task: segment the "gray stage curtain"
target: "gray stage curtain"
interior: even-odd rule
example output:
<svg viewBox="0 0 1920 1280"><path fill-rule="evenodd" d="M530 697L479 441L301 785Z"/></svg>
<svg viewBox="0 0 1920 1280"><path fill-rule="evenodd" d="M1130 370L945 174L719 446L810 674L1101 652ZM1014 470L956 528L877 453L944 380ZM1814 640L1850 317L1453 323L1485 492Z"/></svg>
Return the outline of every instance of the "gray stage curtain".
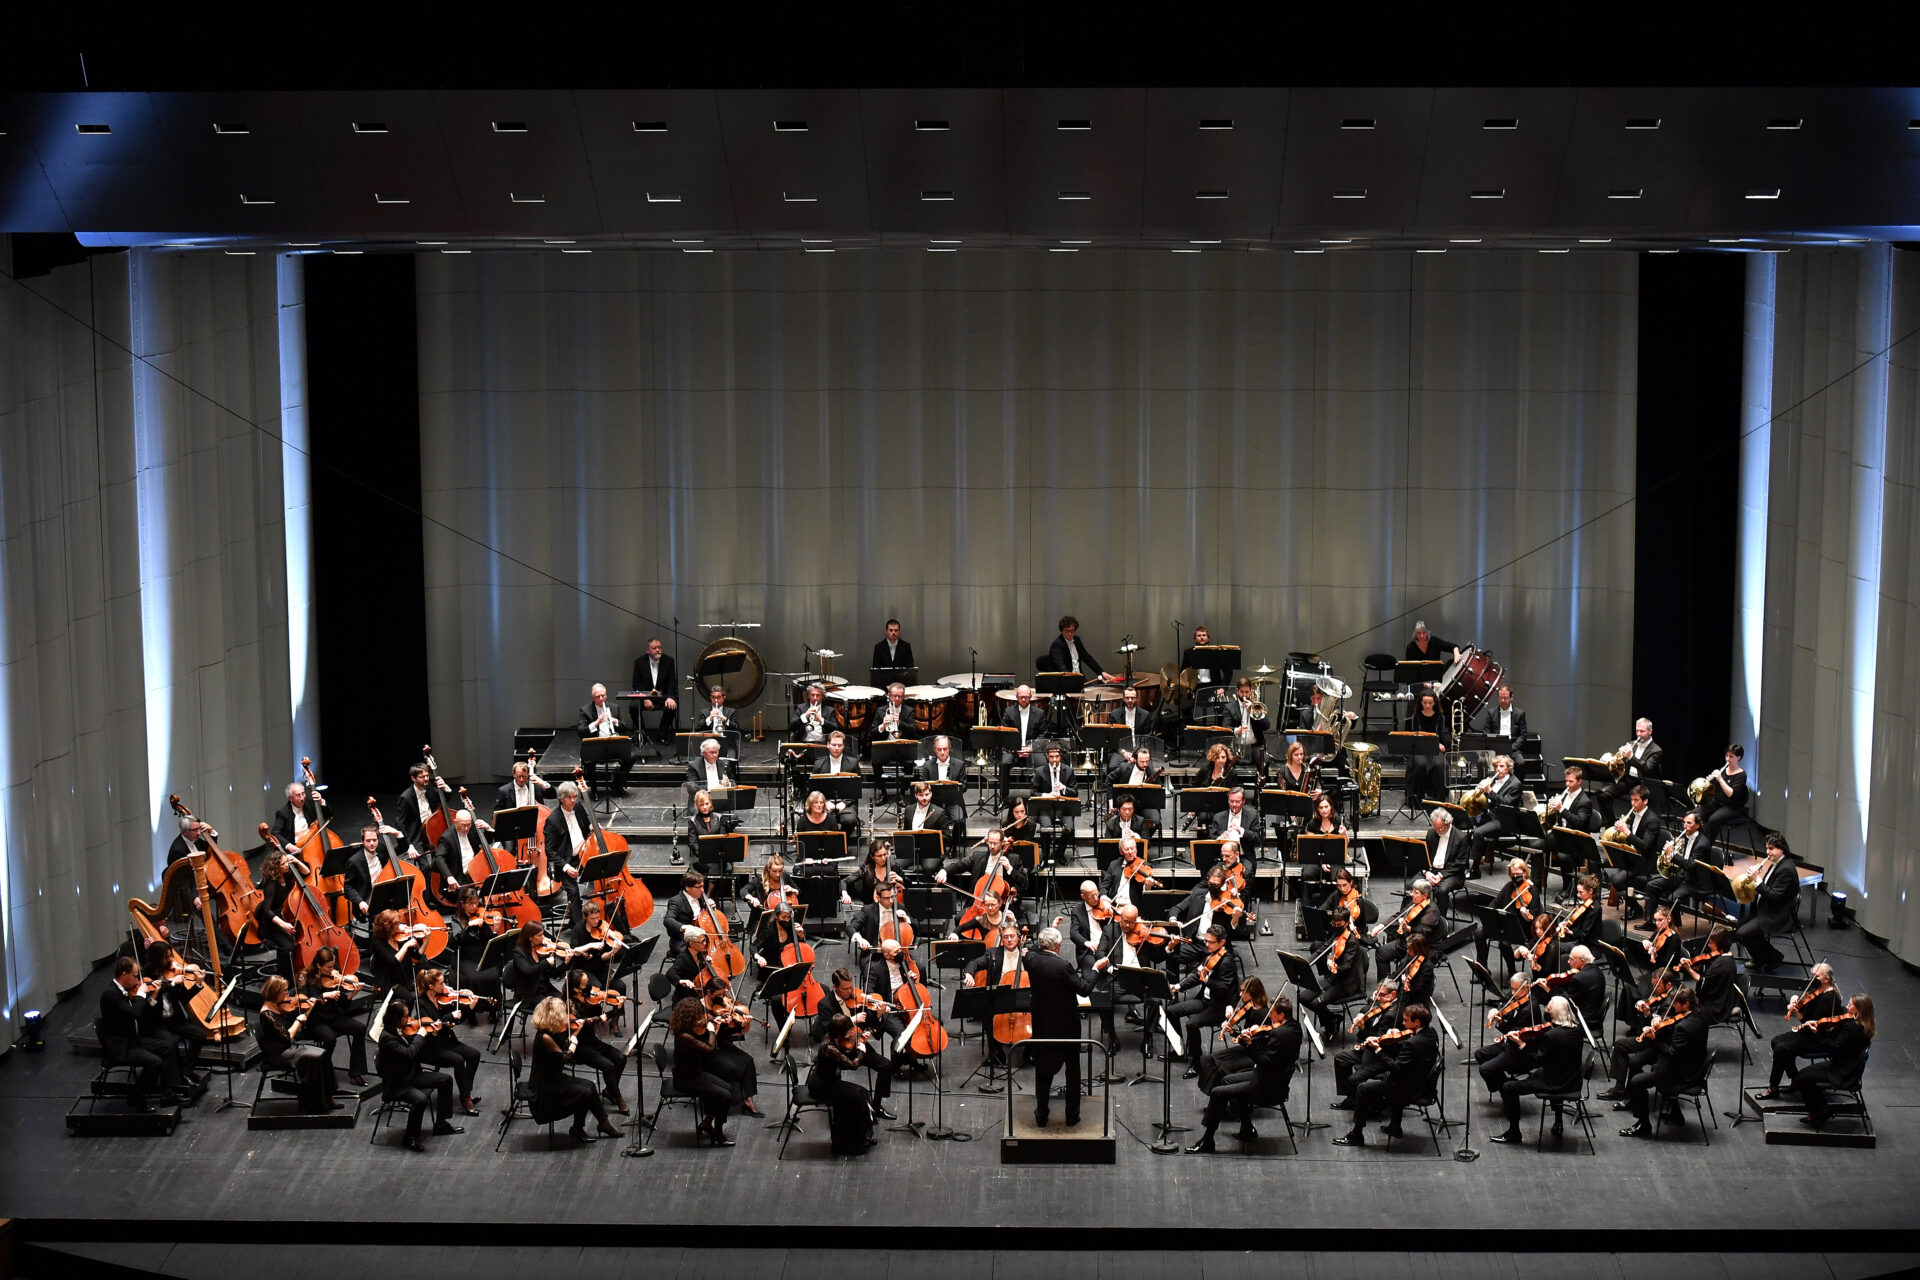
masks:
<svg viewBox="0 0 1920 1280"><path fill-rule="evenodd" d="M1762 582L1758 611L1744 609L1736 623L1736 651L1759 654L1758 666L1737 674L1732 693L1735 724L1758 725L1757 741L1745 742L1758 819L1783 831L1797 852L1827 867L1832 885L1850 894L1865 926L1911 960L1920 952L1920 922L1905 901L1908 879L1920 856L1915 797L1920 794L1920 695L1914 603L1920 596L1912 548L1920 532L1913 495L1920 468L1913 441L1920 421L1915 375L1920 319L1920 262L1883 244L1852 251L1809 251L1755 261L1748 278L1750 320L1771 328L1764 342L1749 336L1746 376L1750 432L1743 442L1744 506L1764 503L1764 521L1743 518L1739 553L1743 578Z"/></svg>
<svg viewBox="0 0 1920 1280"><path fill-rule="evenodd" d="M135 253L103 256L24 283L0 282L0 680L0 892L7 1037L21 1009L49 1003L125 937L127 897L152 897L175 827L166 799L172 791L221 829L226 844L248 848L295 756L288 648L281 447L274 436L281 404L279 265L274 259ZM160 375L161 369L268 427L264 436Z"/></svg>
<svg viewBox="0 0 1920 1280"><path fill-rule="evenodd" d="M1172 659L1176 618L1277 667L1289 649L1322 650L1357 685L1365 653L1403 648L1417 608L1447 639L1481 642L1508 666L1534 723L1561 745L1603 749L1631 732L1632 523L1630 509L1581 528L1633 492L1637 276L1632 255L1328 253L1324 255L893 251L851 253L423 255L418 278L432 723L443 764L485 775L502 770L515 726L569 719L595 679L622 688L643 640L677 615L683 673L715 620L763 622L750 636L773 669L798 669L805 643L843 651L840 673L861 679L885 617L901 617L926 681L970 666L1027 674L1069 611L1102 661L1129 631L1152 667ZM1429 607L1421 605L1542 544L1547 548Z"/></svg>

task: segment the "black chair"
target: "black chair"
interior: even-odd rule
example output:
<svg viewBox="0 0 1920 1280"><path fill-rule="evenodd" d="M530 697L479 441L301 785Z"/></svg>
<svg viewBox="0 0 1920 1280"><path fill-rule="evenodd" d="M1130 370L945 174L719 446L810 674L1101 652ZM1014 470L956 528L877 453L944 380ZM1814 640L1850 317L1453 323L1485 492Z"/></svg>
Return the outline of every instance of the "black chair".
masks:
<svg viewBox="0 0 1920 1280"><path fill-rule="evenodd" d="M1440 1096L1445 1059L1444 1052L1436 1061L1428 1080L1420 1094L1405 1105L1417 1113L1428 1128L1436 1157L1441 1155L1439 1136L1448 1123L1440 1100Z"/></svg>
<svg viewBox="0 0 1920 1280"><path fill-rule="evenodd" d="M522 1080L523 1059L516 1045L507 1045L507 1065L509 1076L509 1104L502 1112L496 1143L496 1152L500 1149L514 1120L525 1114L530 1115L533 1090L530 1080ZM555 1142L554 1119L545 1123L550 1150Z"/></svg>
<svg viewBox="0 0 1920 1280"><path fill-rule="evenodd" d="M1297 1141L1287 1104L1290 1091L1291 1077L1276 1088L1256 1095L1248 1103L1249 1124L1254 1113L1262 1110L1278 1112L1282 1121L1284 1130L1294 1154L1298 1154Z"/></svg>
<svg viewBox="0 0 1920 1280"><path fill-rule="evenodd" d="M1712 1073L1713 1059L1710 1054L1700 1073L1691 1081L1668 1090L1655 1090L1650 1101L1654 1113L1652 1139L1658 1141L1668 1103L1692 1104L1696 1114L1696 1124L1700 1129L1704 1145L1711 1145L1706 1124L1702 1118L1703 1107L1714 1128L1718 1128L1717 1115L1712 1108L1708 1082Z"/></svg>
<svg viewBox="0 0 1920 1280"><path fill-rule="evenodd" d="M1373 718L1377 714L1384 716L1388 729L1397 728L1398 718L1395 702L1377 700L1373 695L1377 693L1392 694L1398 691L1392 677L1397 664L1391 653L1378 652L1366 655L1363 661L1364 676L1360 691L1362 702L1362 714L1359 728L1362 734L1372 733Z"/></svg>
<svg viewBox="0 0 1920 1280"><path fill-rule="evenodd" d="M299 1094L299 1084L296 1072L290 1063L273 1064L264 1055L260 1061L255 1095L249 1109L255 1115L260 1115L262 1098L270 1086L275 1095L293 1097Z"/></svg>
<svg viewBox="0 0 1920 1280"><path fill-rule="evenodd" d="M700 1146L702 1134L700 1126L701 1109L699 1096L681 1089L675 1085L672 1078L673 1064L672 1052L666 1039L662 1038L654 1044L652 1054L656 1070L656 1103L653 1113L645 1121L650 1136L657 1132L657 1124L660 1113L669 1104L686 1105L692 1108L696 1123L694 1134L694 1146Z"/></svg>
<svg viewBox="0 0 1920 1280"><path fill-rule="evenodd" d="M1590 1087L1588 1078L1595 1060L1594 1049L1589 1045L1583 1052L1583 1063L1580 1087L1576 1090L1536 1094L1540 1107L1536 1136L1536 1151L1543 1150L1546 1116L1550 1108L1554 1114L1556 1137L1562 1130L1567 1109L1571 1107L1574 1121L1587 1140L1590 1155L1598 1154L1594 1142L1594 1117L1588 1105Z"/></svg>
<svg viewBox="0 0 1920 1280"><path fill-rule="evenodd" d="M794 1056L790 1053L783 1058L781 1065L787 1089L787 1102L781 1119L778 1124L780 1144L777 1160L783 1160L787 1145L794 1133L802 1131L798 1123L799 1116L806 1113L827 1114L832 1110L829 1105L814 1098L802 1080Z"/></svg>
<svg viewBox="0 0 1920 1280"><path fill-rule="evenodd" d="M96 1018L92 1024L94 1039L101 1046L102 1064L90 1083L88 1099L89 1114L102 1097L129 1097L136 1093L143 1068L114 1054L101 1034L102 1022ZM114 1075L119 1072L124 1078L116 1082Z"/></svg>
<svg viewBox="0 0 1920 1280"><path fill-rule="evenodd" d="M1870 1052L1863 1052L1857 1068L1846 1077L1825 1084L1831 1116L1845 1116L1859 1118L1866 1136L1873 1137L1874 1130L1862 1089L1864 1074Z"/></svg>

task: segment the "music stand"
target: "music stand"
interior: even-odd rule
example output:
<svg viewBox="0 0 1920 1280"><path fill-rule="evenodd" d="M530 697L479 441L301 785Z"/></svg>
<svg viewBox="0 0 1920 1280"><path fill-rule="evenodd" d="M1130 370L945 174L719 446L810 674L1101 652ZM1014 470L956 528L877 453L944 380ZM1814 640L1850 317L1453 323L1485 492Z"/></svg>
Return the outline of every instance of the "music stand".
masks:
<svg viewBox="0 0 1920 1280"><path fill-rule="evenodd" d="M1108 867L1121 858L1121 839L1101 837L1095 840L1095 862L1099 872L1104 873ZM1137 838L1137 843L1150 854L1150 842L1145 838Z"/></svg>
<svg viewBox="0 0 1920 1280"><path fill-rule="evenodd" d="M808 876L809 865L838 864L849 860L847 835L844 830L832 831L813 831L796 833L800 864L796 869L796 879L817 878Z"/></svg>
<svg viewBox="0 0 1920 1280"><path fill-rule="evenodd" d="M1127 725L1102 722L1081 724L1076 731L1076 736L1083 747L1102 751L1101 761L1103 769L1108 758L1119 750L1121 742L1128 738L1131 732Z"/></svg>
<svg viewBox="0 0 1920 1280"><path fill-rule="evenodd" d="M1210 838L1192 840L1189 845L1189 851L1191 863L1204 879L1208 871L1220 861L1223 840Z"/></svg>
<svg viewBox="0 0 1920 1280"><path fill-rule="evenodd" d="M1200 829L1210 831L1213 815L1225 809L1230 788L1222 787L1187 787L1178 792L1179 814L1197 820L1196 824Z"/></svg>
<svg viewBox="0 0 1920 1280"><path fill-rule="evenodd" d="M590 775L596 773L596 766L614 766L617 780L615 786L624 790L624 775L631 762L631 738L625 735L604 736L580 739L581 764ZM614 809L611 790L604 790L596 800L605 814L610 815Z"/></svg>
<svg viewBox="0 0 1920 1280"><path fill-rule="evenodd" d="M539 813L538 806L525 806L494 811L492 818L493 838L509 849L521 841L534 839Z"/></svg>
<svg viewBox="0 0 1920 1280"><path fill-rule="evenodd" d="M1216 741L1226 743L1231 750L1235 740L1234 731L1221 726L1188 723L1181 731L1181 744L1183 751L1204 757L1209 747Z"/></svg>
<svg viewBox="0 0 1920 1280"><path fill-rule="evenodd" d="M870 745L870 760L875 770L877 788L883 790L891 783L905 783L910 781L917 761L919 740L912 738L874 739ZM900 795L901 811L904 816L907 791L903 785Z"/></svg>
<svg viewBox="0 0 1920 1280"><path fill-rule="evenodd" d="M1402 660L1396 663L1393 679L1396 685L1407 687L1423 685L1436 685L1451 663L1445 660ZM1433 691L1438 694L1438 688Z"/></svg>
<svg viewBox="0 0 1920 1280"><path fill-rule="evenodd" d="M900 829L890 833L896 856L904 859L911 850L912 866L918 869L931 865L936 871L944 862L944 841L941 832L931 829L909 830Z"/></svg>
<svg viewBox="0 0 1920 1280"><path fill-rule="evenodd" d="M725 874L731 879L737 864L748 857L748 837L746 833L736 832L732 833L700 835L695 842L695 856L701 864L723 864L726 868Z"/></svg>
<svg viewBox="0 0 1920 1280"><path fill-rule="evenodd" d="M529 866L510 868L494 873L480 887L480 896L483 902L509 896L529 890L537 868Z"/></svg>
<svg viewBox="0 0 1920 1280"><path fill-rule="evenodd" d="M841 887L839 879L834 876L802 876L793 881L800 894L802 914L801 920L832 920L837 914Z"/></svg>
<svg viewBox="0 0 1920 1280"><path fill-rule="evenodd" d="M1336 834L1323 834L1303 833L1296 838L1296 852L1299 863L1304 866L1324 866L1335 872L1347 867L1349 840L1347 836Z"/></svg>
<svg viewBox="0 0 1920 1280"><path fill-rule="evenodd" d="M1109 804L1116 810L1122 801L1129 798L1135 801L1136 813L1159 813L1165 811L1166 793L1162 785L1147 783L1136 784L1123 783L1110 786Z"/></svg>
<svg viewBox="0 0 1920 1280"><path fill-rule="evenodd" d="M950 1017L961 1021L982 1020L983 1038L990 1046L996 1042L992 1038L992 1021L995 1016L1031 1011L1032 1005L1031 987L1003 986L996 982L986 986L962 986L955 994ZM984 1068L988 1079L979 1091L989 1093L999 1091L998 1074L999 1064L994 1063L990 1047L981 1062L956 1088L962 1088ZM1011 1077L1012 1067L1010 1059L1005 1068Z"/></svg>
<svg viewBox="0 0 1920 1280"><path fill-rule="evenodd" d="M376 918L382 911L391 910L405 914L409 906L411 895L410 878L397 875L392 879L374 883L370 892L368 914L369 919Z"/></svg>
<svg viewBox="0 0 1920 1280"><path fill-rule="evenodd" d="M766 976L754 997L767 1006L770 1012L775 1006L775 1002L804 986L806 978L811 972L811 967L805 961L775 969ZM789 1042L790 1036L784 1031L774 1048L773 1056L777 1057ZM805 1021L798 1018L797 1011L789 1011L795 1025L802 1025ZM767 1127L777 1127L777 1123Z"/></svg>
<svg viewBox="0 0 1920 1280"><path fill-rule="evenodd" d="M1045 822L1047 854L1050 861L1059 861L1072 844L1074 819L1080 814L1080 799L1076 796L1047 796L1033 793L1027 800L1028 810L1037 825Z"/></svg>

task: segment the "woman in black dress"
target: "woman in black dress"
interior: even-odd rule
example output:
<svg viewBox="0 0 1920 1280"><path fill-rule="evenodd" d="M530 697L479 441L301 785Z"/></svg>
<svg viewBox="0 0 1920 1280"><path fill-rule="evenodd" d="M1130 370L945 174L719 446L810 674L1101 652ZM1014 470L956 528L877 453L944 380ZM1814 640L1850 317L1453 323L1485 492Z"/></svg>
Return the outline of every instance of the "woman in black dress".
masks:
<svg viewBox="0 0 1920 1280"><path fill-rule="evenodd" d="M299 889L292 868L285 854L275 848L268 853L263 864L260 887L264 896L255 909L255 924L263 944L276 952L281 971L289 980L294 977L294 952L295 946L287 901Z"/></svg>
<svg viewBox="0 0 1920 1280"><path fill-rule="evenodd" d="M542 1000L559 997L559 982L566 966L565 948L557 948L549 954L541 955L538 951L548 943L542 924L536 922L525 925L515 944L502 978L513 1002L525 1009L535 1008Z"/></svg>
<svg viewBox="0 0 1920 1280"><path fill-rule="evenodd" d="M610 1015L617 1015L620 1005L598 1004L588 998L594 987L591 975L585 970L575 969L568 974L568 1013L577 1027L575 1061L599 1071L604 1083L600 1096L621 1114L629 1114L618 1084L624 1069L624 1059L619 1051L599 1038L598 1029L610 1024Z"/></svg>
<svg viewBox="0 0 1920 1280"><path fill-rule="evenodd" d="M828 1104L833 1155L861 1155L875 1145L871 1104L868 1091L844 1076L863 1067L866 1050L859 1042L864 1033L844 1013L834 1015L829 1023L828 1037L817 1047L806 1085L813 1098Z"/></svg>
<svg viewBox="0 0 1920 1280"><path fill-rule="evenodd" d="M674 1007L669 1026L674 1045L672 1078L676 1088L697 1096L703 1118L698 1126L718 1147L735 1145L723 1129L734 1092L729 1084L711 1071L710 1060L718 1044L717 1034L711 1024L705 1004L699 1000L683 1000Z"/></svg>
<svg viewBox="0 0 1920 1280"><path fill-rule="evenodd" d="M415 1017L441 1021L441 1030L430 1034L419 1055L420 1062L447 1068L452 1072L461 1101L460 1110L466 1115L477 1115L479 1096L472 1092L482 1055L480 1050L461 1041L455 1031L456 1024L471 1023L475 1007L462 1003L461 996L472 996L470 992L457 993L446 985L444 971L437 968L421 970L416 980Z"/></svg>
<svg viewBox="0 0 1920 1280"><path fill-rule="evenodd" d="M1411 804L1430 797L1445 799L1446 793L1446 764L1444 754L1411 758L1407 766L1408 799ZM1431 690L1422 693L1407 726L1409 731L1429 733L1437 737L1440 754L1452 749L1451 719L1439 706L1437 697Z"/></svg>
<svg viewBox="0 0 1920 1280"><path fill-rule="evenodd" d="M574 1121L568 1133L577 1142L591 1141L584 1124L590 1112L596 1119L599 1135L614 1138L624 1135L612 1122L591 1083L573 1078L566 1069L578 1049L578 1040L571 1030L565 1006L557 996L542 999L530 1021L534 1032L529 1082L533 1094L528 1111L536 1122L546 1124L571 1113Z"/></svg>
<svg viewBox="0 0 1920 1280"><path fill-rule="evenodd" d="M1747 775L1742 765L1745 749L1738 744L1731 744L1726 748L1723 766L1710 775L1697 811L1711 840L1718 842L1727 825L1745 818L1751 797Z"/></svg>
<svg viewBox="0 0 1920 1280"><path fill-rule="evenodd" d="M843 882L842 903L858 906L873 902L879 886L885 883L901 884L901 876L892 863L893 848L890 841L877 837L871 843L865 859L859 868Z"/></svg>
<svg viewBox="0 0 1920 1280"><path fill-rule="evenodd" d="M420 938L410 935L399 911L388 909L376 916L370 928L370 944L369 966L373 980L382 991L400 991L403 1000L411 997L421 962Z"/></svg>
<svg viewBox="0 0 1920 1280"><path fill-rule="evenodd" d="M264 1060L272 1067L291 1070L296 1077L300 1110L312 1114L339 1109L344 1105L333 1100L337 1081L330 1061L319 1045L297 1042L307 1029L310 1014L284 977L276 974L266 978L261 991L262 1004L256 1026L255 1038Z"/></svg>
<svg viewBox="0 0 1920 1280"><path fill-rule="evenodd" d="M336 949L324 946L316 952L310 966L301 973L301 994L315 1002L307 1023L308 1034L317 1041L330 1060L337 1040L345 1037L349 1043L349 1082L357 1087L366 1083L369 1002L358 993L359 980L339 973Z"/></svg>
<svg viewBox="0 0 1920 1280"><path fill-rule="evenodd" d="M1307 765L1304 746L1296 740L1288 745L1284 762L1276 773L1274 785L1281 789L1304 794L1311 793L1318 789L1318 777Z"/></svg>
<svg viewBox="0 0 1920 1280"><path fill-rule="evenodd" d="M1012 801L1006 821L1001 824L1002 833L1006 842L1036 844L1040 841L1037 825L1029 815L1026 800L1022 798L1017 798Z"/></svg>
<svg viewBox="0 0 1920 1280"><path fill-rule="evenodd" d="M732 1001L729 987L724 980L715 975L707 978L703 993L711 1024L716 1034L716 1044L706 1070L729 1083L732 1091L730 1100L741 1107L742 1113L756 1117L762 1115L755 1101L757 1090L757 1067L750 1055L738 1047L752 1021L745 1007Z"/></svg>

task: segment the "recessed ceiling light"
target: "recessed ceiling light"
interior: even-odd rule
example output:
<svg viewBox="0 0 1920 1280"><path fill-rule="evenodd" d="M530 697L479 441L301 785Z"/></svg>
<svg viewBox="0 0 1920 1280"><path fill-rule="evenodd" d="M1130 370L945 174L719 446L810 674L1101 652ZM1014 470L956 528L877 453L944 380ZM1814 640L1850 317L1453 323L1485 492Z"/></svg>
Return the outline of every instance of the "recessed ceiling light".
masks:
<svg viewBox="0 0 1920 1280"><path fill-rule="evenodd" d="M251 132L245 123L226 123L214 122L211 127L216 135L224 136L245 135Z"/></svg>
<svg viewBox="0 0 1920 1280"><path fill-rule="evenodd" d="M1057 131L1088 131L1092 129L1091 119L1062 119L1057 122Z"/></svg>
<svg viewBox="0 0 1920 1280"><path fill-rule="evenodd" d="M1727 238L1718 238L1708 237L1708 243L1713 244L1737 244L1741 242L1741 239L1737 237Z"/></svg>
<svg viewBox="0 0 1920 1280"><path fill-rule="evenodd" d="M1219 239L1191 239L1188 244L1195 245L1217 245L1223 242Z"/></svg>
<svg viewBox="0 0 1920 1280"><path fill-rule="evenodd" d="M1752 189L1746 192L1744 198L1751 200L1772 200L1781 198L1781 188L1764 188L1762 189Z"/></svg>
<svg viewBox="0 0 1920 1280"><path fill-rule="evenodd" d="M637 120L631 122L632 130L637 133L668 133L668 123L664 121L643 121Z"/></svg>
<svg viewBox="0 0 1920 1280"><path fill-rule="evenodd" d="M703 248L689 247L683 249L683 253L694 254L707 254L715 251L711 248Z"/></svg>
<svg viewBox="0 0 1920 1280"><path fill-rule="evenodd" d="M1460 245L1469 245L1482 243L1482 238L1458 238L1449 240L1449 244Z"/></svg>
<svg viewBox="0 0 1920 1280"><path fill-rule="evenodd" d="M1490 131L1504 131L1517 130L1519 122L1517 118L1485 118L1483 122L1483 130Z"/></svg>
<svg viewBox="0 0 1920 1280"><path fill-rule="evenodd" d="M1677 248L1653 248L1648 251L1653 254L1676 254L1681 251Z"/></svg>
<svg viewBox="0 0 1920 1280"><path fill-rule="evenodd" d="M1090 201L1091 193L1087 191L1059 191L1057 198L1062 201Z"/></svg>
<svg viewBox="0 0 1920 1280"><path fill-rule="evenodd" d="M470 254L473 250L466 248L444 248L440 251L444 254Z"/></svg>
<svg viewBox="0 0 1920 1280"><path fill-rule="evenodd" d="M1505 188L1495 189L1478 189L1470 192L1470 198L1478 200L1492 200L1503 199L1505 194Z"/></svg>
<svg viewBox="0 0 1920 1280"><path fill-rule="evenodd" d="M817 203L817 197L813 195L787 192L783 192L783 201L790 203Z"/></svg>
<svg viewBox="0 0 1920 1280"><path fill-rule="evenodd" d="M1376 129L1376 118L1356 118L1345 118L1341 121L1339 129L1349 131L1363 131Z"/></svg>
<svg viewBox="0 0 1920 1280"><path fill-rule="evenodd" d="M497 133L528 133L529 129L526 123L521 121L492 121L491 126L493 131Z"/></svg>
<svg viewBox="0 0 1920 1280"><path fill-rule="evenodd" d="M935 239L930 242L935 245L958 245L964 242L960 239Z"/></svg>
<svg viewBox="0 0 1920 1280"><path fill-rule="evenodd" d="M1561 247L1557 248L1541 248L1537 251L1544 254L1566 254L1571 252L1571 249L1566 247Z"/></svg>
<svg viewBox="0 0 1920 1280"><path fill-rule="evenodd" d="M1910 131L1915 130L1920 130L1920 117L1910 119L1907 127Z"/></svg>
<svg viewBox="0 0 1920 1280"><path fill-rule="evenodd" d="M950 127L949 122L943 119L916 119L914 125L915 131L928 132L940 132L949 131Z"/></svg>
<svg viewBox="0 0 1920 1280"><path fill-rule="evenodd" d="M1767 131L1799 131L1803 126L1804 122L1803 118L1770 118L1765 127Z"/></svg>
<svg viewBox="0 0 1920 1280"><path fill-rule="evenodd" d="M954 198L953 192L949 190L930 190L924 189L919 192L921 201L926 202L952 202Z"/></svg>
<svg viewBox="0 0 1920 1280"><path fill-rule="evenodd" d="M239 197L241 204L251 206L269 206L274 204L274 200L247 196L245 193L240 193Z"/></svg>
<svg viewBox="0 0 1920 1280"><path fill-rule="evenodd" d="M1066 245L1090 245L1093 241L1090 239L1062 239L1060 243Z"/></svg>
<svg viewBox="0 0 1920 1280"><path fill-rule="evenodd" d="M1343 239L1323 239L1318 242L1322 245L1346 245L1354 243L1353 239L1349 238Z"/></svg>
<svg viewBox="0 0 1920 1280"><path fill-rule="evenodd" d="M1196 247L1189 247L1175 246L1170 250L1175 253L1190 254L1201 254L1203 250Z"/></svg>
<svg viewBox="0 0 1920 1280"><path fill-rule="evenodd" d="M1418 254L1444 254L1448 250L1444 248L1418 248L1414 251Z"/></svg>
<svg viewBox="0 0 1920 1280"><path fill-rule="evenodd" d="M354 249L336 249L331 250L332 254L343 256L355 256L363 254L364 250Z"/></svg>
<svg viewBox="0 0 1920 1280"><path fill-rule="evenodd" d="M804 120L780 120L776 119L773 123L773 128L776 133L803 133L809 130L808 122Z"/></svg>
<svg viewBox="0 0 1920 1280"><path fill-rule="evenodd" d="M1079 251L1078 248L1054 246L1049 248L1049 252L1062 253L1074 253Z"/></svg>
<svg viewBox="0 0 1920 1280"><path fill-rule="evenodd" d="M223 251L226 256L256 256L256 251L252 250L245 250L227 249Z"/></svg>
<svg viewBox="0 0 1920 1280"><path fill-rule="evenodd" d="M377 204L402 205L409 204L410 200L406 198L381 194L376 191L374 198Z"/></svg>
<svg viewBox="0 0 1920 1280"><path fill-rule="evenodd" d="M591 254L593 249L587 248L562 248L560 251L564 254Z"/></svg>
<svg viewBox="0 0 1920 1280"><path fill-rule="evenodd" d="M836 250L831 247L805 247L802 252L811 253L832 253Z"/></svg>
<svg viewBox="0 0 1920 1280"><path fill-rule="evenodd" d="M1368 192L1367 188L1336 189L1333 194L1333 199L1354 200L1363 200L1367 197Z"/></svg>
<svg viewBox="0 0 1920 1280"><path fill-rule="evenodd" d="M547 245L555 246L562 245L571 245L577 242L571 239L547 239L542 242Z"/></svg>
<svg viewBox="0 0 1920 1280"><path fill-rule="evenodd" d="M677 204L681 202L681 196L677 194L648 192L646 196L646 201L651 204Z"/></svg>
<svg viewBox="0 0 1920 1280"><path fill-rule="evenodd" d="M517 204L545 204L545 195L523 195L510 192L510 202Z"/></svg>
<svg viewBox="0 0 1920 1280"><path fill-rule="evenodd" d="M1322 254L1327 251L1323 248L1296 248L1291 251L1296 254Z"/></svg>
<svg viewBox="0 0 1920 1280"><path fill-rule="evenodd" d="M1606 237L1604 238L1580 238L1579 243L1584 244L1596 245L1601 244L1608 244L1612 242L1612 237Z"/></svg>
<svg viewBox="0 0 1920 1280"><path fill-rule="evenodd" d="M683 245L696 245L704 243L702 239L677 239L672 239L672 243Z"/></svg>
<svg viewBox="0 0 1920 1280"><path fill-rule="evenodd" d="M1640 188L1611 189L1606 197L1610 200L1636 200L1642 198L1644 189Z"/></svg>
<svg viewBox="0 0 1920 1280"><path fill-rule="evenodd" d="M1624 126L1627 130L1638 131L1654 131L1660 129L1662 121L1660 117L1627 118Z"/></svg>
<svg viewBox="0 0 1920 1280"><path fill-rule="evenodd" d="M75 127L78 134L89 136L103 136L111 134L111 126L107 124L93 123L77 123Z"/></svg>
<svg viewBox="0 0 1920 1280"><path fill-rule="evenodd" d="M319 247L322 242L288 242L288 247Z"/></svg>
<svg viewBox="0 0 1920 1280"><path fill-rule="evenodd" d="M926 251L937 253L954 253L958 250L951 246L928 245Z"/></svg>
<svg viewBox="0 0 1920 1280"><path fill-rule="evenodd" d="M385 134L389 132L387 123L374 121L364 122L355 121L351 125L352 131L357 134Z"/></svg>
<svg viewBox="0 0 1920 1280"><path fill-rule="evenodd" d="M1234 121L1230 118L1202 118L1198 124L1198 128L1203 131L1231 131L1234 126Z"/></svg>
<svg viewBox="0 0 1920 1280"><path fill-rule="evenodd" d="M449 244L451 242L443 241L416 241L416 246L427 247L441 247Z"/></svg>
<svg viewBox="0 0 1920 1280"><path fill-rule="evenodd" d="M1229 198L1228 190L1212 189L1196 191L1195 196L1196 200L1224 200Z"/></svg>
<svg viewBox="0 0 1920 1280"><path fill-rule="evenodd" d="M800 237L800 243L805 244L825 245L834 243L831 238L812 238Z"/></svg>

